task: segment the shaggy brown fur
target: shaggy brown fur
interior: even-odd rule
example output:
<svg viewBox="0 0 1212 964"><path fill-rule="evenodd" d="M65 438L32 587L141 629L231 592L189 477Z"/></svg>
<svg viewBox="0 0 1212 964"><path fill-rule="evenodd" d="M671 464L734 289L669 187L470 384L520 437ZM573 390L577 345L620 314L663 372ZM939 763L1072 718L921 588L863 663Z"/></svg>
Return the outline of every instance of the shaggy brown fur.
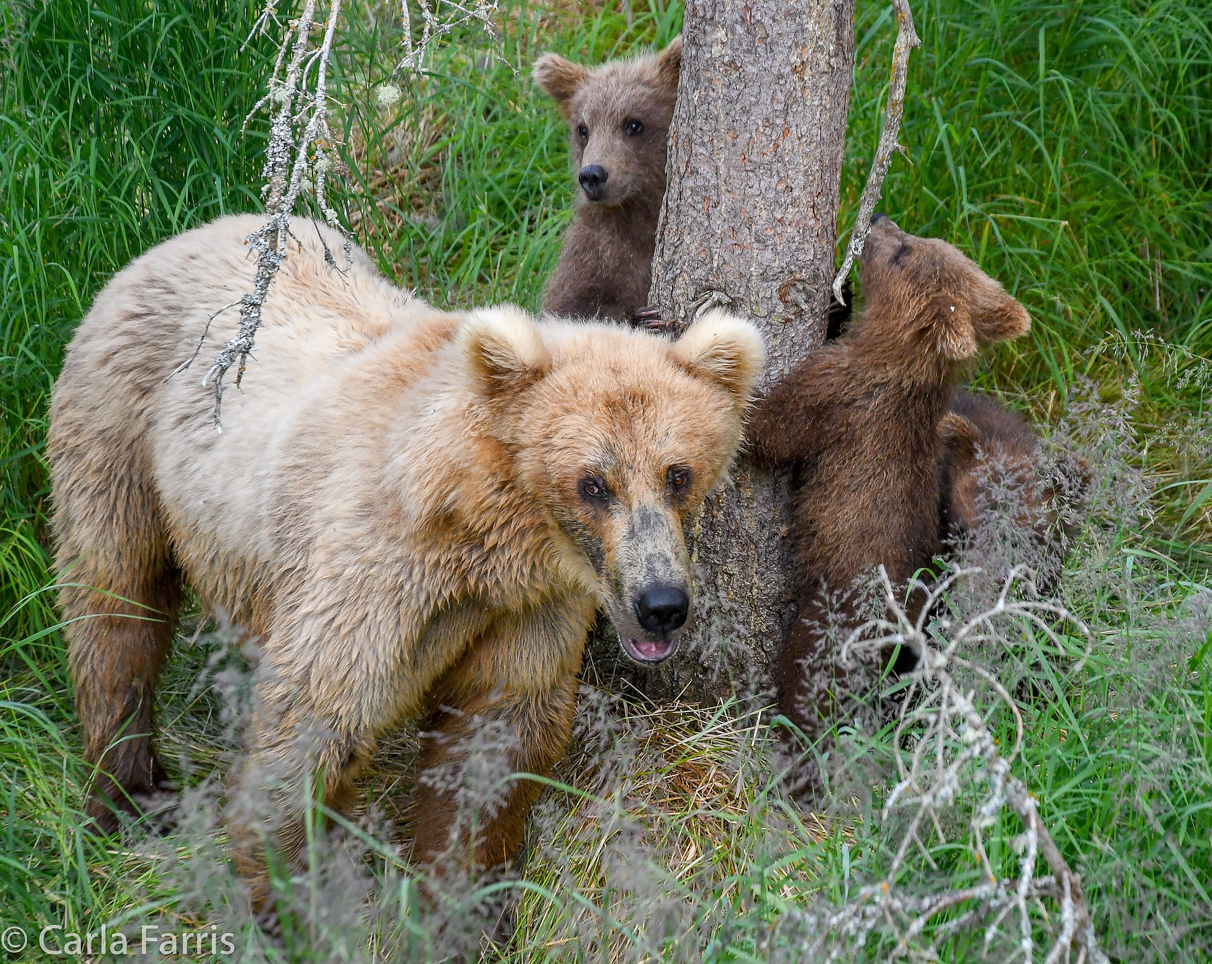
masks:
<svg viewBox="0 0 1212 964"><path fill-rule="evenodd" d="M950 412L939 425L943 452L941 467L941 522L945 536L952 541L970 540L996 516L1004 517L1008 528L1031 534L1030 545L1019 547L1025 552L1021 561L1035 568L1038 586L1046 590L1059 572L1071 534L1074 511L1083 502L1092 476L1087 462L1071 455L1052 462L1044 456L1036 430L1021 416L992 398L961 390L955 394Z"/></svg>
<svg viewBox="0 0 1212 964"><path fill-rule="evenodd" d="M448 762L461 752L459 738L482 721L503 724L516 736L506 770L542 773L560 756L568 738L584 641L597 605L604 605L632 659L656 663L673 652L690 608L690 570L682 526L725 472L738 445L749 393L762 363L761 339L752 325L718 311L702 318L676 343L614 326L535 320L509 305L460 315L439 312L378 276L360 250L346 273L325 267L320 237L332 248L343 240L323 225L295 222L291 251L265 306L256 364L224 401L222 434L211 425L213 400L196 371L165 377L194 351L213 310L238 300L252 278L242 241L261 222L246 216L226 218L166 242L120 272L100 295L71 342L52 402L49 442L63 614L88 759L105 771L91 813L107 818L106 798L130 809L164 777L151 745L154 683L168 651L182 580L260 639L255 711L242 777L244 787L278 786L281 848L289 855L302 841L298 794L307 774L321 771L324 800L339 806L379 737L407 718L429 720L424 768ZM499 812L482 822L474 858L488 866L512 857L537 787L521 780ZM256 812L241 809L239 793L228 820L239 866L260 905L268 895ZM422 787L416 852L430 858L450 849L454 800L445 789ZM213 358L229 326L215 321L199 355Z"/></svg>
<svg viewBox="0 0 1212 964"><path fill-rule="evenodd" d="M548 283L542 309L561 316L637 321L648 299L657 225L666 185L667 138L677 92L682 42L677 37L661 54L612 62L590 69L549 53L534 66L535 81L555 99L570 126L573 169L580 184L574 220L565 237L561 258Z"/></svg>
<svg viewBox="0 0 1212 964"><path fill-rule="evenodd" d="M1020 416L993 399L962 390L956 392L951 407L951 415L939 425L943 444L942 477L944 487L942 510L945 533L962 536L977 529L985 512L992 507L993 498L988 491L988 472L980 472L981 461L997 461L1002 470L1024 482L1039 459L1039 438L1031 426Z"/></svg>
<svg viewBox="0 0 1212 964"><path fill-rule="evenodd" d="M953 398L950 411L940 424L943 456L940 466L940 517L944 539L953 545L972 538L993 516L1013 515L1012 526L1034 530L1034 553L1028 552L1022 561L1035 564L1038 588L1046 589L1049 578L1058 573L1071 532L1073 512L1084 502L1092 473L1083 459L1070 456L1050 465L1039 449L1039 436L1026 420L994 399L960 388ZM847 280L844 301L830 304L826 341L837 340L850 322L852 301Z"/></svg>
<svg viewBox="0 0 1212 964"><path fill-rule="evenodd" d="M884 216L874 222L860 265L866 307L860 321L840 342L825 346L802 363L757 404L751 429L754 459L769 466L794 465L798 471L794 533L803 609L789 635L778 669L781 708L788 717L811 729L819 715L810 665L821 657L830 592L847 592L865 569L882 564L893 582L900 585L929 563L942 546L939 519L940 422L948 409L954 385L981 345L1018 337L1028 330L1031 321L1022 306L949 243L907 235Z"/></svg>

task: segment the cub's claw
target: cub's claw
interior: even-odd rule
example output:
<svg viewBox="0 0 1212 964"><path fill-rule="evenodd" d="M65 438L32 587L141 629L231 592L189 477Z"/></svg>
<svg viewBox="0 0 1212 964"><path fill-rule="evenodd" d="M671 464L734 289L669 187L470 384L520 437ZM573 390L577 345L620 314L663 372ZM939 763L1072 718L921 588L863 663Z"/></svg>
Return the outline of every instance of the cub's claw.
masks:
<svg viewBox="0 0 1212 964"><path fill-rule="evenodd" d="M683 326L675 320L665 318L660 308L654 305L646 305L634 311L632 315L632 324L637 327L641 327L649 331L661 333L668 333L676 335L681 333Z"/></svg>

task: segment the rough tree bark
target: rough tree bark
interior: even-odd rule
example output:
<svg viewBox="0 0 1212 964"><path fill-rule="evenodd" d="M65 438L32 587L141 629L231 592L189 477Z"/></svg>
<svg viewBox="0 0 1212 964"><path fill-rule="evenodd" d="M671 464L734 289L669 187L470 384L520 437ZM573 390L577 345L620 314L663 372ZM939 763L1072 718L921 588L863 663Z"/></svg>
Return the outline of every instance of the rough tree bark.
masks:
<svg viewBox="0 0 1212 964"><path fill-rule="evenodd" d="M670 139L668 185L658 236L650 301L684 323L705 303L724 304L756 321L766 335L769 357L764 381L776 379L823 340L834 268L841 173L855 44L853 0L688 0L685 13L681 78ZM754 470L742 459L734 472L734 484L709 501L689 537L696 568L696 626L678 654L645 682L650 695L716 699L761 681L795 611L789 580L787 479Z"/></svg>

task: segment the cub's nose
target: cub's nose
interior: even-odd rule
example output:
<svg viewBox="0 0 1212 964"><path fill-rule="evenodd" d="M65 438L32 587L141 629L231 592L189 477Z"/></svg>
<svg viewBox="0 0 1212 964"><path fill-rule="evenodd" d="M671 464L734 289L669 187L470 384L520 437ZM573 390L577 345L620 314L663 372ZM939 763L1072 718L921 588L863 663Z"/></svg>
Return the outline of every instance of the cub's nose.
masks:
<svg viewBox="0 0 1212 964"><path fill-rule="evenodd" d="M646 590L635 603L636 615L641 626L647 631L663 637L667 636L684 624L688 615L690 600L688 595L681 587L671 586L656 586Z"/></svg>
<svg viewBox="0 0 1212 964"><path fill-rule="evenodd" d="M581 169L578 179L581 186L588 198L595 201L600 199L609 176L607 171L601 165L587 165Z"/></svg>

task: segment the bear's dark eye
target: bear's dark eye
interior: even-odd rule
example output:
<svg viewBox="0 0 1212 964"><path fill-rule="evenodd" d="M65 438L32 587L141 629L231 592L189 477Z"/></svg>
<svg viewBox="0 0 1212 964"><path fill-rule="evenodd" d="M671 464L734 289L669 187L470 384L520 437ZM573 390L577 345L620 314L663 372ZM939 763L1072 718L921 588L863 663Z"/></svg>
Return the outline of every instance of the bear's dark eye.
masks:
<svg viewBox="0 0 1212 964"><path fill-rule="evenodd" d="M643 123L636 119L626 121L625 128L626 133L630 136L636 136L643 132Z"/></svg>
<svg viewBox="0 0 1212 964"><path fill-rule="evenodd" d="M581 480L578 487L581 498L586 501L602 504L608 501L610 493L605 481L599 477L589 475Z"/></svg>
<svg viewBox="0 0 1212 964"><path fill-rule="evenodd" d="M672 466L667 469L667 487L676 495L682 496L689 490L692 480L692 471L686 466Z"/></svg>
<svg viewBox="0 0 1212 964"><path fill-rule="evenodd" d="M582 123L577 126L577 132L582 141L586 141L588 139L589 133L588 127Z"/></svg>
<svg viewBox="0 0 1212 964"><path fill-rule="evenodd" d="M902 243L898 249L892 256L891 260L892 264L899 266L906 260L911 252L911 246L907 243Z"/></svg>

